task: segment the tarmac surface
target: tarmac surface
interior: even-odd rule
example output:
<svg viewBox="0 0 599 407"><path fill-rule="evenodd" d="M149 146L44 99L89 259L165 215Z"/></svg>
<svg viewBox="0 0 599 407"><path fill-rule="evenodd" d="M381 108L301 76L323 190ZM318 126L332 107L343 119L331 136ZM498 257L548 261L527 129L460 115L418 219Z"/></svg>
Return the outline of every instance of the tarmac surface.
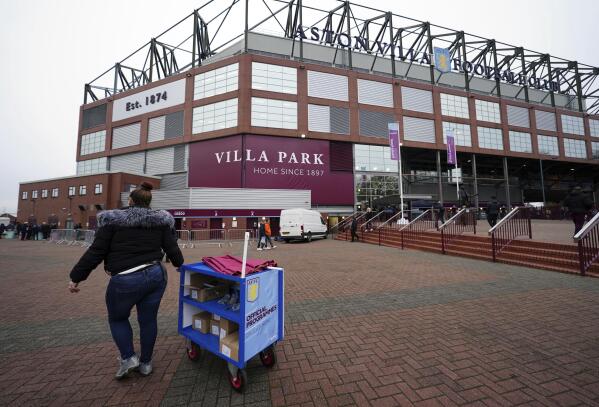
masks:
<svg viewBox="0 0 599 407"><path fill-rule="evenodd" d="M599 280L424 252L329 240L286 244L269 251L250 251L251 258L274 258L285 270L286 338L276 346L277 364L270 371L254 360L248 368L249 385L242 395L231 390L226 375L226 363L209 354L196 363L187 360L184 340L177 333L178 273L169 265L169 284L159 313L159 335L154 356L154 373L145 379L136 374L121 382L114 381L118 355L109 333L103 294L108 278L101 269L94 271L76 295L67 291L68 271L84 251L81 247L57 246L46 242L0 241L0 406L346 406L472 405L489 406L599 406ZM204 255L241 254L241 244L228 248L209 246L183 250L187 263L199 261ZM136 325L135 310L131 322Z"/></svg>

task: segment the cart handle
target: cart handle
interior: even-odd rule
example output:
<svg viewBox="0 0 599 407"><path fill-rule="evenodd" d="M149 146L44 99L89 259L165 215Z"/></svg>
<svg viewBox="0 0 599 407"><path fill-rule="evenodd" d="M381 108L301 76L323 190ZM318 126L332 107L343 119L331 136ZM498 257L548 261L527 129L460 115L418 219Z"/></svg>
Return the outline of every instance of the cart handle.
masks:
<svg viewBox="0 0 599 407"><path fill-rule="evenodd" d="M246 231L245 233L244 246L242 262L241 277L242 279L245 278L246 271L247 251L249 239L249 232Z"/></svg>

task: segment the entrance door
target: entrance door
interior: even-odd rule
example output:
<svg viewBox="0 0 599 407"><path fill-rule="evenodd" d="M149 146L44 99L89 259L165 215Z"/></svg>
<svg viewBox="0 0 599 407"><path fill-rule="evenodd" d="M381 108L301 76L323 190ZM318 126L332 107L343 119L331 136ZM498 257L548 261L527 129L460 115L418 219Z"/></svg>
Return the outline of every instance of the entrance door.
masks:
<svg viewBox="0 0 599 407"><path fill-rule="evenodd" d="M271 217L270 219L269 217L270 222L271 234L271 236L279 236L280 228L280 218L278 217Z"/></svg>
<svg viewBox="0 0 599 407"><path fill-rule="evenodd" d="M209 232L211 241L212 240L220 240L224 238L224 231L222 228L222 218L210 218L210 230Z"/></svg>
<svg viewBox="0 0 599 407"><path fill-rule="evenodd" d="M181 230L182 224L182 219L180 218L175 218L175 230Z"/></svg>

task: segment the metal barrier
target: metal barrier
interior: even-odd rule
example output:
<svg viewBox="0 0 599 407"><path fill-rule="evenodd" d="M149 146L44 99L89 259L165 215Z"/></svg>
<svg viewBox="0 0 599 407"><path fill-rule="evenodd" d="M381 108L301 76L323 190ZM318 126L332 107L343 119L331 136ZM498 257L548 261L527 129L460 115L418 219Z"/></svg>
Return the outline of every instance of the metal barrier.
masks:
<svg viewBox="0 0 599 407"><path fill-rule="evenodd" d="M190 231L186 230L177 230L174 232L176 232L178 244L180 248L185 248L189 245L190 237Z"/></svg>
<svg viewBox="0 0 599 407"><path fill-rule="evenodd" d="M249 236L250 240L257 240L258 229L226 229L226 237L229 242L236 241L244 241L246 232L249 232Z"/></svg>
<svg viewBox="0 0 599 407"><path fill-rule="evenodd" d="M472 231L476 234L476 226L477 220L475 215L475 211L468 208L464 208L442 225L439 228L441 233L442 253L446 254L446 247L451 240L465 232Z"/></svg>
<svg viewBox="0 0 599 407"><path fill-rule="evenodd" d="M197 245L207 245L212 244L217 245L220 247L226 243L227 243L227 235L225 229L206 229L202 230L191 230L189 240L189 247L193 248Z"/></svg>
<svg viewBox="0 0 599 407"><path fill-rule="evenodd" d="M574 241L578 243L579 258L581 275L584 276L589 268L593 265L593 263L599 259L599 212L574 236Z"/></svg>
<svg viewBox="0 0 599 407"><path fill-rule="evenodd" d="M409 223L400 228L401 234L402 249L404 248L406 239L413 239L418 235L431 229L435 228L433 217L433 211L430 209L428 209L422 213Z"/></svg>
<svg viewBox="0 0 599 407"><path fill-rule="evenodd" d="M339 222L331 227L328 232L329 234L333 236L340 232L344 231L350 226L353 219L355 217L357 218L363 214L364 213L360 211L356 211L349 216Z"/></svg>
<svg viewBox="0 0 599 407"><path fill-rule="evenodd" d="M48 243L71 245L85 247L89 247L93 243L95 236L95 230L73 229L52 229L49 237Z"/></svg>
<svg viewBox="0 0 599 407"><path fill-rule="evenodd" d="M494 226L490 229L488 233L491 237L492 241L492 260L495 262L498 255L515 239L520 236L529 236L530 240L532 238L531 215L529 207L515 207Z"/></svg>

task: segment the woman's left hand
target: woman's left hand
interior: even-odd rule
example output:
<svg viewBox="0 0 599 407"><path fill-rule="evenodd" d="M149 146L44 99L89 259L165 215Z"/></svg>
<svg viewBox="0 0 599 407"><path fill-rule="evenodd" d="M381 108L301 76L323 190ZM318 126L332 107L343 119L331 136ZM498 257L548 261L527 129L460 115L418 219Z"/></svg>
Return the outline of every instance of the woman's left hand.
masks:
<svg viewBox="0 0 599 407"><path fill-rule="evenodd" d="M70 281L68 287L69 291L72 293L76 293L80 291L80 288L78 288L78 283L76 283L72 281Z"/></svg>

